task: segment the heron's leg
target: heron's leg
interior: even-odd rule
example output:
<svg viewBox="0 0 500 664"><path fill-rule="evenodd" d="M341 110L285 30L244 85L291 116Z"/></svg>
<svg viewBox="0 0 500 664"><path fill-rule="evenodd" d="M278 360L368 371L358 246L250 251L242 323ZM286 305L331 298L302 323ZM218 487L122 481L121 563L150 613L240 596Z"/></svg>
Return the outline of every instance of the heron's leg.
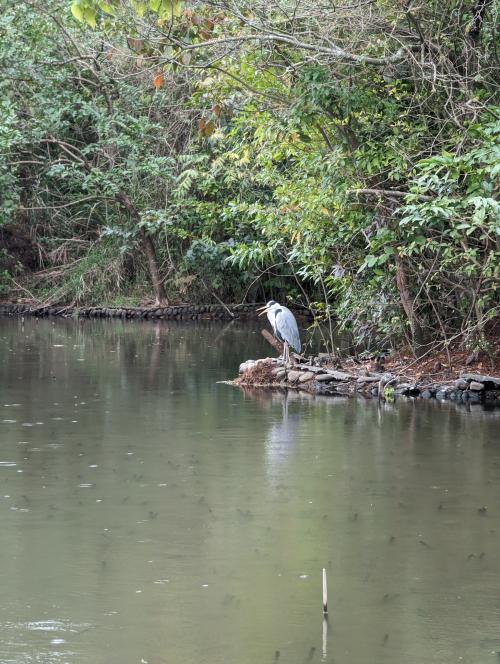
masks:
<svg viewBox="0 0 500 664"><path fill-rule="evenodd" d="M289 347L287 342L285 340L284 345L284 351L283 356L285 365L287 365L289 362Z"/></svg>

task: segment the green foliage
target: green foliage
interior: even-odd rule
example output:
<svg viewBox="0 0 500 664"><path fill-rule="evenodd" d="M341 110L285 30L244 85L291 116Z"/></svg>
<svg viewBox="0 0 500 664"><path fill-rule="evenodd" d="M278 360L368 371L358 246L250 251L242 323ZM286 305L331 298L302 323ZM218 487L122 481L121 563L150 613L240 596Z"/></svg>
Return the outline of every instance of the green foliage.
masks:
<svg viewBox="0 0 500 664"><path fill-rule="evenodd" d="M494 14L486 16L479 35L466 35L473 19L463 7L458 13L426 2L409 16L398 2L377 3L375 22L322 7L325 34L316 31L317 6L301 0L295 33L288 34L287 6L278 1L271 13L262 1L188 5L175 0L68 0L62 13L60 1L50 0L41 7L8 0L0 20L0 62L4 75L0 108L0 186L0 223L24 227L40 258L40 272L29 286L46 297L61 301L96 302L125 297L146 286L145 237L151 241L160 274L169 295L182 300L300 299L314 308L321 322L336 317L340 325L366 346L404 340L413 344L461 337L476 344L498 312L499 248L498 163L498 108L493 106ZM360 57L379 58L394 51L394 34L409 35L409 58L379 67L342 57L341 50L325 55L325 43L338 44ZM416 52L415 20L434 45ZM307 49L295 47L300 35L307 35Z"/></svg>
<svg viewBox="0 0 500 664"><path fill-rule="evenodd" d="M8 294L10 290L12 285L11 280L11 276L7 270L0 270L0 298Z"/></svg>
<svg viewBox="0 0 500 664"><path fill-rule="evenodd" d="M394 387L390 386L385 386L387 387L384 387L383 395L385 400L386 401L390 403L394 402L395 394L395 392Z"/></svg>

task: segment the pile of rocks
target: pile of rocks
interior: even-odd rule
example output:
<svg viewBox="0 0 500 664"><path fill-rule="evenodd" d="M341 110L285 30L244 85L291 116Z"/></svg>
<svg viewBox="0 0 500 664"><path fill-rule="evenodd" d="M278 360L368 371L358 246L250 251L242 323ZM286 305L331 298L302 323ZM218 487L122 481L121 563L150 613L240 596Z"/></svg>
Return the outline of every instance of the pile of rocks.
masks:
<svg viewBox="0 0 500 664"><path fill-rule="evenodd" d="M388 399L400 396L456 400L473 403L486 402L497 402L500 406L500 378L473 374L463 374L459 379L447 384L411 383L391 373L380 373L363 370L356 374L307 363L296 364L292 367L285 367L281 360L272 357L258 360L249 360L240 365L239 371L240 377L234 382L239 385L296 389L315 394L332 395L352 395L359 394L369 397L381 397Z"/></svg>
<svg viewBox="0 0 500 664"><path fill-rule="evenodd" d="M500 402L500 378L484 375L468 373L464 373L456 380L451 384L439 385L429 385L422 388L419 395L423 398L436 398L442 400L446 399L473 403L486 402Z"/></svg>

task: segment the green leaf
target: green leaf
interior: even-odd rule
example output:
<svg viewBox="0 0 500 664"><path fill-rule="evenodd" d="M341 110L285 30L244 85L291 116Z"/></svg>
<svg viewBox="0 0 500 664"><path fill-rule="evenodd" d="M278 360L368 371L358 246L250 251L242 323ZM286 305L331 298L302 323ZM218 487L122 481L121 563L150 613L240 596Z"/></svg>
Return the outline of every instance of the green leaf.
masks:
<svg viewBox="0 0 500 664"><path fill-rule="evenodd" d="M108 2L104 0L99 0L99 8L104 12L109 15L114 16L116 15L116 9Z"/></svg>
<svg viewBox="0 0 500 664"><path fill-rule="evenodd" d="M91 7L87 6L83 11L84 18L85 22L89 25L94 29L96 28L96 15L95 10Z"/></svg>
<svg viewBox="0 0 500 664"><path fill-rule="evenodd" d="M181 0L172 0L173 12L174 16L179 18L182 14L182 4Z"/></svg>
<svg viewBox="0 0 500 664"><path fill-rule="evenodd" d="M79 0L75 0L71 5L71 12L74 17L80 22L84 22L84 12L78 1Z"/></svg>

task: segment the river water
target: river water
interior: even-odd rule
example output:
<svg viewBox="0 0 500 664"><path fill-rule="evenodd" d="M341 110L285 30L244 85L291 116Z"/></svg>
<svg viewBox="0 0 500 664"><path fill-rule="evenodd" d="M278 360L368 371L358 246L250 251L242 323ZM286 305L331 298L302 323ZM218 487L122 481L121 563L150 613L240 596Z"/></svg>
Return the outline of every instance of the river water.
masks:
<svg viewBox="0 0 500 664"><path fill-rule="evenodd" d="M245 393L217 382L234 376L240 361L269 352L256 327L244 324L200 324L0 319L0 662L58 664L261 664L323 662L339 664L412 664L498 661L500 646L500 412L476 406L405 401L389 406L366 401ZM329 588L329 621L322 621L321 570L327 568Z"/></svg>

